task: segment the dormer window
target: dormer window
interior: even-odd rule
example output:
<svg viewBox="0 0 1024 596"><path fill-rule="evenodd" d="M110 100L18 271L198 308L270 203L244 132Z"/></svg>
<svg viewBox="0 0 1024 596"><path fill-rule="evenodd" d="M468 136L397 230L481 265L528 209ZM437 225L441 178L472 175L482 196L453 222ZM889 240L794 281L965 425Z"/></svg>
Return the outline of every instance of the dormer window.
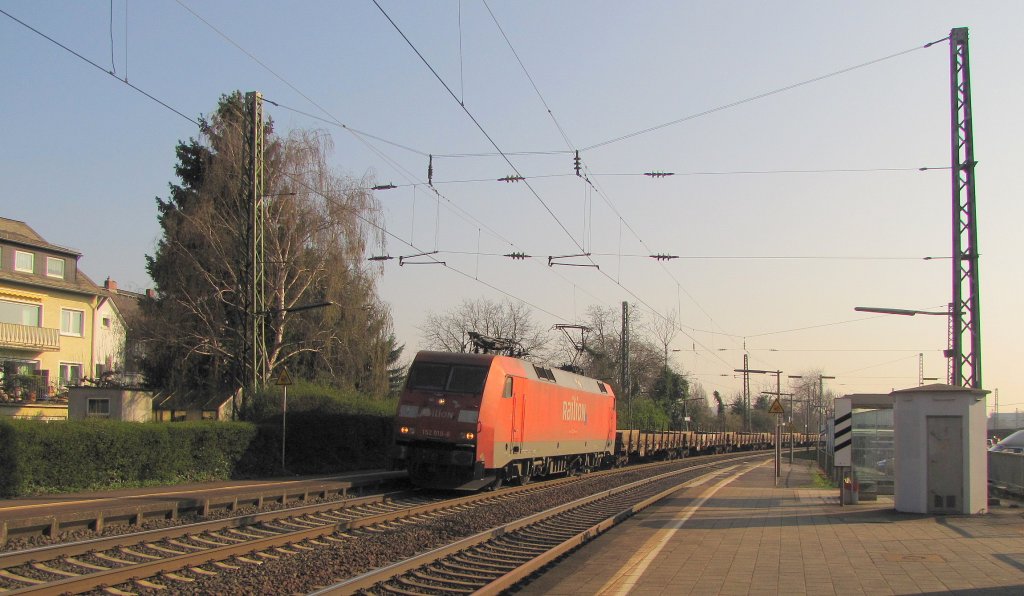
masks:
<svg viewBox="0 0 1024 596"><path fill-rule="evenodd" d="M26 273L34 273L34 254L29 252L15 251L15 271Z"/></svg>
<svg viewBox="0 0 1024 596"><path fill-rule="evenodd" d="M65 263L64 259L51 257L47 257L47 276L57 278L64 279L65 271Z"/></svg>

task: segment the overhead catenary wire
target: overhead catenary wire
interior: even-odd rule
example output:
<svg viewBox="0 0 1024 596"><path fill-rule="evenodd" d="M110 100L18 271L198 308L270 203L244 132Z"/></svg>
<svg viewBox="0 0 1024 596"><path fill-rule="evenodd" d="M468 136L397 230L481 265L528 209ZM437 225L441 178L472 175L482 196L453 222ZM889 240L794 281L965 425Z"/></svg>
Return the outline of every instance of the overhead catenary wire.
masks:
<svg viewBox="0 0 1024 596"><path fill-rule="evenodd" d="M372 0L374 4L392 26L454 100L459 104L465 114L513 170L517 176L522 176L517 167L494 140L469 109L463 104L436 70L391 17L376 0ZM543 199L527 181L525 185L573 243L582 251L583 247Z"/></svg>
<svg viewBox="0 0 1024 596"><path fill-rule="evenodd" d="M276 77L309 101L334 120L333 122L308 114L308 116L325 122L334 124L348 131L354 135L377 155L408 175L412 180L416 177L371 145L362 137L367 137L405 149L427 155L427 154L391 141L352 129L339 121L323 107L311 99L253 55L238 44L179 0L177 0L180 5L234 46L260 65ZM537 305L531 303L523 299L482 280L477 279L473 276L440 262L437 264L444 264L446 268L495 290L508 297L519 301L560 320L567 320ZM512 243L504 239L491 228L471 215L435 189L431 188L436 197L445 199L449 204L457 209L456 214L460 212L479 224L497 237L514 247ZM410 241L406 242L385 228L359 216L361 221L377 229L385 236L393 238L416 250L420 250ZM273 105L281 107L277 102L269 101ZM435 228L435 245L437 241ZM310 192L315 192L312 188ZM317 193L325 197L322 193Z"/></svg>
<svg viewBox="0 0 1024 596"><path fill-rule="evenodd" d="M46 34L2 9L0 9L0 13L59 47L83 61L110 76L139 93L199 127L200 123L196 120L139 87L131 83L125 78L119 78L114 72L107 70L98 64Z"/></svg>
<svg viewBox="0 0 1024 596"><path fill-rule="evenodd" d="M944 40L938 40L895 53L808 79L803 81L778 88L739 100L728 103L670 121L599 142L583 148L582 151L588 151L602 147L648 133L756 101L857 70L927 48Z"/></svg>

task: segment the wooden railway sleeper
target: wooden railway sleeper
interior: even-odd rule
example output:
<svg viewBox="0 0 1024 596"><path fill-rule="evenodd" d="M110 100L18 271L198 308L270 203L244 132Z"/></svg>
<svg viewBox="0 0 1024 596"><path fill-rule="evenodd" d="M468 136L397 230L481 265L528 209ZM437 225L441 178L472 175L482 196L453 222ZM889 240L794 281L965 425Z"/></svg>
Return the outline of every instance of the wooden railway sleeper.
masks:
<svg viewBox="0 0 1024 596"><path fill-rule="evenodd" d="M445 577L447 575L442 570L428 569L424 569L411 571L411 575L418 579L429 582L438 582L447 585L463 586L469 588L477 589L480 587L489 583L486 579L480 578L467 580L463 578Z"/></svg>
<svg viewBox="0 0 1024 596"><path fill-rule="evenodd" d="M72 565L77 566L94 571L106 571L110 569L110 567L102 566L80 560L71 556L63 557L63 561Z"/></svg>
<svg viewBox="0 0 1024 596"><path fill-rule="evenodd" d="M170 556L176 556L184 554L189 551L183 551L171 549L164 547L154 543L144 543L146 547L156 551L164 553Z"/></svg>
<svg viewBox="0 0 1024 596"><path fill-rule="evenodd" d="M454 577L461 578L472 581L474 580L493 581L493 578L500 577L500 574L496 573L485 574L476 570L467 569L460 565L446 563L443 567L438 564L431 564L430 569L438 573L450 575Z"/></svg>
<svg viewBox="0 0 1024 596"><path fill-rule="evenodd" d="M515 565L521 564L523 560L524 554L520 552L502 551L496 550L492 548L482 549L477 548L472 550L472 553L477 556L486 557L488 561L492 561Z"/></svg>
<svg viewBox="0 0 1024 596"><path fill-rule="evenodd" d="M526 543L549 544L554 540L562 539L563 540L580 533L574 529L556 528L536 528L526 532L524 531L516 534L515 539Z"/></svg>
<svg viewBox="0 0 1024 596"><path fill-rule="evenodd" d="M440 592L442 587L442 586L428 584L418 581L414 578L406 576L401 576L395 580L401 584L421 590L426 590L429 592ZM447 586L444 586L444 592L450 592L460 594L472 594L476 589L468 589L464 588L460 589L451 588Z"/></svg>
<svg viewBox="0 0 1024 596"><path fill-rule="evenodd" d="M490 543L482 543L472 547L464 552L479 556L487 556L491 560L513 562L517 561L521 559L521 553L514 551L510 551L504 548L496 548Z"/></svg>
<svg viewBox="0 0 1024 596"><path fill-rule="evenodd" d="M35 563L31 563L31 567L39 571L64 577L79 577L81 574L71 572L51 567L43 563L37 562Z"/></svg>
<svg viewBox="0 0 1024 596"><path fill-rule="evenodd" d="M482 567L486 569L503 570L507 572L519 566L518 565L512 564L496 564L491 561L478 560L474 557L471 557L469 553L456 553L449 557L453 560L472 567L477 568Z"/></svg>
<svg viewBox="0 0 1024 596"><path fill-rule="evenodd" d="M124 554L148 560L158 560L162 558L161 556L153 555L141 552L126 546L123 546L118 549Z"/></svg>
<svg viewBox="0 0 1024 596"><path fill-rule="evenodd" d="M513 539L508 539L503 541L495 540L491 542L491 548L498 550L512 552L520 552L524 550L532 552L541 552L550 548L553 541L547 540L527 539L523 537L517 537Z"/></svg>
<svg viewBox="0 0 1024 596"><path fill-rule="evenodd" d="M192 541L200 543L202 545L207 545L210 547L217 548L222 547L227 545L223 543L208 539L198 535L194 535L187 537Z"/></svg>
<svg viewBox="0 0 1024 596"><path fill-rule="evenodd" d="M409 591L400 586L392 585L389 583L379 586L378 588L386 593L395 594L399 596L423 596L423 591Z"/></svg>

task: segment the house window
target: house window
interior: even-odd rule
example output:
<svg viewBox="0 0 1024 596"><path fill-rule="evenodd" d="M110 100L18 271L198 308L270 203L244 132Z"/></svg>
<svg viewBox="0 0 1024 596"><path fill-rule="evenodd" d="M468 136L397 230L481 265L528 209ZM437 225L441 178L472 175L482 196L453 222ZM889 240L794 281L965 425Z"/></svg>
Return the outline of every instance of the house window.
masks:
<svg viewBox="0 0 1024 596"><path fill-rule="evenodd" d="M86 416L89 418L110 418L110 402L109 398L87 398L87 411Z"/></svg>
<svg viewBox="0 0 1024 596"><path fill-rule="evenodd" d="M108 317L103 317L102 320L102 326L109 329L111 326L111 319Z"/></svg>
<svg viewBox="0 0 1024 596"><path fill-rule="evenodd" d="M61 335L82 336L83 332L84 311L66 309L62 309L61 314Z"/></svg>
<svg viewBox="0 0 1024 596"><path fill-rule="evenodd" d="M36 327L40 326L41 305L1 300L0 301L0 323L8 323Z"/></svg>
<svg viewBox="0 0 1024 596"><path fill-rule="evenodd" d="M15 251L15 270L19 272L30 273L34 273L34 253L19 251Z"/></svg>
<svg viewBox="0 0 1024 596"><path fill-rule="evenodd" d="M64 259L51 257L47 257L47 276L63 279L65 274L65 263Z"/></svg>
<svg viewBox="0 0 1024 596"><path fill-rule="evenodd" d="M81 383L83 368L81 364L67 363L60 363L59 369L60 381L61 387L77 386Z"/></svg>

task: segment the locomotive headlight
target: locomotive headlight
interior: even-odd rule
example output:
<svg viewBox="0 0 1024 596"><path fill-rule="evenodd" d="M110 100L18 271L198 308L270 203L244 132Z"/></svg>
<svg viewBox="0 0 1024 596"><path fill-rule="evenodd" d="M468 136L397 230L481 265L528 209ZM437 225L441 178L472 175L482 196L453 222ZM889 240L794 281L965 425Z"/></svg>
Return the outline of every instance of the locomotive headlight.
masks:
<svg viewBox="0 0 1024 596"><path fill-rule="evenodd" d="M471 440L475 439L476 435L475 433L471 432L464 432L466 433L462 433L462 438L466 440Z"/></svg>
<svg viewBox="0 0 1024 596"><path fill-rule="evenodd" d="M399 430L400 434L406 435L408 434L412 434L414 430L410 427L406 426L402 426Z"/></svg>
<svg viewBox="0 0 1024 596"><path fill-rule="evenodd" d="M436 403L439 405L443 405L446 403L446 399L444 398L438 398Z"/></svg>

